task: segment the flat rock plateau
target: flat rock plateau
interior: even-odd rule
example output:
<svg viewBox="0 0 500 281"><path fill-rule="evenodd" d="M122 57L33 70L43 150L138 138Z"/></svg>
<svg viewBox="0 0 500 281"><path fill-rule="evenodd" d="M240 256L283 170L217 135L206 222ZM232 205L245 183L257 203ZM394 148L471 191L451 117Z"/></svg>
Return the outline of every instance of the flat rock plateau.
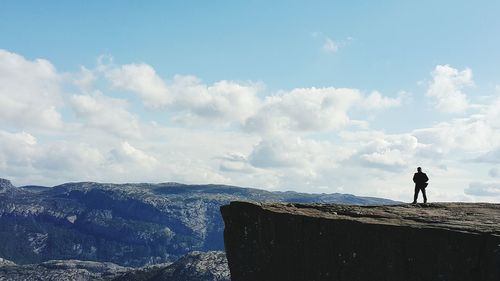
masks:
<svg viewBox="0 0 500 281"><path fill-rule="evenodd" d="M224 240L232 281L265 280L301 280L305 281L332 280L352 281L356 280L397 281L447 280L451 281L500 280L500 205L481 203L438 203L413 205L367 206L266 203L233 202L220 208L225 223Z"/></svg>

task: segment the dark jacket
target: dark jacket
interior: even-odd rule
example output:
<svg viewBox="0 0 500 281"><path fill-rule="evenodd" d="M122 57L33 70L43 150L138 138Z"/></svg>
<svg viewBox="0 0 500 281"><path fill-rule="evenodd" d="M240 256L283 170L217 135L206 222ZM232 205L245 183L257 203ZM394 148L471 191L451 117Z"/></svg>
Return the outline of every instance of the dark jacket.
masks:
<svg viewBox="0 0 500 281"><path fill-rule="evenodd" d="M426 174L421 172L419 174L418 172L414 174L413 180L415 184L415 187L422 188L428 187L427 186L427 182L429 179Z"/></svg>

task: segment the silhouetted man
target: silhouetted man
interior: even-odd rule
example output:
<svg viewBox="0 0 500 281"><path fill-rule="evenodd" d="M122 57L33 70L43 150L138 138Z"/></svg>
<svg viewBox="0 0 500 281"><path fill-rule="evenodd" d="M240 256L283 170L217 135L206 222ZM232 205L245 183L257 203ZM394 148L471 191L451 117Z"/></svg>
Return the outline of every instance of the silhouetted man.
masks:
<svg viewBox="0 0 500 281"><path fill-rule="evenodd" d="M422 172L421 167L417 167L417 173L414 174L413 179L413 180L415 184L414 199L412 204L416 204L417 202L418 194L421 189L422 193L424 199L424 203L428 202L427 201L426 192L425 188L426 188L428 184L427 182L429 179L426 174Z"/></svg>

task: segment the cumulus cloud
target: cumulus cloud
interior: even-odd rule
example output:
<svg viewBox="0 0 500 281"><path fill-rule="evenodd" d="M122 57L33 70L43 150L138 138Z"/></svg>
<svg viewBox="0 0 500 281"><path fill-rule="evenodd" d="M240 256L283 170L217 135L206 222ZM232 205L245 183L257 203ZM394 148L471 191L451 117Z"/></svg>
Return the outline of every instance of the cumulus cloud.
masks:
<svg viewBox="0 0 500 281"><path fill-rule="evenodd" d="M350 120L347 113L352 106L362 98L362 94L358 90L354 89L340 88L299 88L288 92L284 92L271 96L266 97L263 105L257 113L246 121L245 128L250 131L276 132L285 130L310 131L320 131L336 129L346 126Z"/></svg>
<svg viewBox="0 0 500 281"><path fill-rule="evenodd" d="M86 93L92 92L94 89L94 83L96 82L97 78L96 74L91 70L85 67L81 66L80 68L80 72L74 75L73 82L80 90L81 92Z"/></svg>
<svg viewBox="0 0 500 281"><path fill-rule="evenodd" d="M403 95L399 95L397 98L393 98L385 96L381 96L383 95L378 91L374 91L371 93L363 99L360 105L363 108L367 110L380 110L393 107L397 107L401 105L403 99Z"/></svg>
<svg viewBox="0 0 500 281"><path fill-rule="evenodd" d="M37 139L32 135L26 132L10 133L12 132L2 131L0 129L0 167L2 171L9 170L7 169L17 168L25 166L30 166L33 161L33 155L35 151L35 147L37 143Z"/></svg>
<svg viewBox="0 0 500 281"><path fill-rule="evenodd" d="M224 124L240 124L247 130L253 132L267 132L292 130L303 131L321 131L339 128L347 125L351 121L348 116L348 111L355 106L360 109L369 111L395 107L401 104L402 97L392 98L383 96L379 92L375 91L366 96L356 89L338 88L299 88L288 91L282 91L261 99L258 94L263 87L261 83L241 82L222 80L209 85L202 83L196 76L185 76L177 75L171 81L167 83L159 77L151 66L144 64L130 64L121 66L111 66L103 68L107 78L116 88L131 91L140 96L147 107L167 111L173 120L185 124L201 124L214 121Z"/></svg>
<svg viewBox="0 0 500 281"><path fill-rule="evenodd" d="M241 123L256 112L260 105L260 100L257 95L262 86L255 83L248 83L246 84L223 80L210 85L203 84L199 79L193 76L179 76L175 76L170 88L175 98L171 110L178 111L182 114L180 118L186 120L195 118L216 121Z"/></svg>
<svg viewBox="0 0 500 281"><path fill-rule="evenodd" d="M96 91L93 95L73 95L70 100L71 106L78 117L83 121L85 125L91 128L95 128L118 135L140 137L140 128L138 118L127 110L128 105L127 100L108 97Z"/></svg>
<svg viewBox="0 0 500 281"><path fill-rule="evenodd" d="M265 98L262 105L256 113L245 121L244 128L248 131L266 133L273 133L287 131L317 132L335 130L351 125L355 125L361 123L357 120L351 120L349 116L349 111L355 108L364 111L374 111L391 107L398 106L401 104L401 98L391 98L382 96L379 92L373 92L367 96L357 89L347 88L335 88L331 87L323 88L316 88L297 88L290 91L283 91Z"/></svg>
<svg viewBox="0 0 500 281"><path fill-rule="evenodd" d="M249 161L253 166L262 168L279 167L306 167L318 161L320 157L324 155L326 147L322 143L312 140L305 140L299 137L289 136L281 136L262 140L254 148L252 152L249 156Z"/></svg>
<svg viewBox="0 0 500 281"><path fill-rule="evenodd" d="M498 92L496 98L491 102L487 105L482 108L483 111L481 116L488 124L488 125L497 130L500 129L500 92Z"/></svg>
<svg viewBox="0 0 500 281"><path fill-rule="evenodd" d="M406 132L391 134L381 130L391 131L395 127L373 128L366 115L372 115L381 110L397 107L407 102L404 95L387 97L377 91L363 92L354 88L300 88L267 93L261 83L222 80L208 84L193 76L180 76L164 79L148 64L113 65L100 63L96 69L81 68L74 73L58 74L50 62L43 60L29 60L15 54L3 51L0 56L0 171L3 176L25 183L58 183L69 180L128 181L177 181L193 183L222 183L267 188L322 192L344 191L352 193L403 198L408 194L400 189L408 184L411 194L411 175L415 167L421 165L428 169L438 190L433 195L448 198L498 197L496 185L488 183L471 184L464 195L464 182L498 179L500 131L500 97L491 95L480 105L470 106L463 89L472 84L471 70L458 71L446 65L436 67L428 94L444 112L461 112L467 109L470 114L445 121L427 128L408 128ZM137 99L121 92L132 92L140 98L146 109L154 112L146 112L128 103ZM203 130L183 124L205 124ZM477 165L481 175L466 165ZM71 95L63 95L69 88L75 92ZM353 120L354 116L363 116L358 120ZM108 94L109 84L113 92ZM146 116L151 122L143 120Z"/></svg>
<svg viewBox="0 0 500 281"><path fill-rule="evenodd" d="M455 118L448 121L439 123L431 127L412 130L411 134L417 137L418 141L426 146L428 150L435 156L439 155L448 158L460 155L465 159L480 163L500 163L500 150L499 146L500 142L500 98L495 98L488 103L476 108L474 113L461 118Z"/></svg>
<svg viewBox="0 0 500 281"><path fill-rule="evenodd" d="M358 150L348 161L353 164L359 163L357 164L367 167L380 169L390 171L400 171L405 168L414 161L415 156L421 146L418 142L417 138L409 134L389 135L379 132L373 132L371 133L358 136L357 139L362 141L362 145ZM354 137L345 134L342 136L345 138Z"/></svg>
<svg viewBox="0 0 500 281"><path fill-rule="evenodd" d="M84 178L94 178L100 172L104 157L98 149L88 144L75 141L58 140L50 142L39 142L36 137L29 133L25 132L19 132L13 133L4 131L0 131L0 170L4 176L26 183L37 184L42 184L46 183L48 179L53 179L81 180ZM29 181L39 180L43 182L31 182Z"/></svg>
<svg viewBox="0 0 500 281"><path fill-rule="evenodd" d="M0 49L0 124L5 127L10 127L14 125L18 127L27 128L59 129L63 123L61 115L57 109L62 103L61 99L60 86L61 78L54 67L49 61L42 59L28 60L17 54Z"/></svg>
<svg viewBox="0 0 500 281"><path fill-rule="evenodd" d="M111 153L114 160L120 165L124 164L128 165L131 163L150 169L156 167L160 162L154 157L135 147L131 145L127 142L123 142L118 148L112 150Z"/></svg>
<svg viewBox="0 0 500 281"><path fill-rule="evenodd" d="M436 148L444 152L448 152L456 150L474 152L476 153L493 150L500 142L500 132L491 126L488 119L485 119L484 116L476 116L474 117L459 119L455 119L449 122L444 122L432 127L414 130L412 134L417 137L419 141L425 144L430 144Z"/></svg>
<svg viewBox="0 0 500 281"><path fill-rule="evenodd" d="M256 144L246 158L249 164L257 170L254 173L257 178L263 175L273 179L272 181L277 187L284 186L297 190L302 190L311 188L318 192L324 192L325 186L333 186L335 189L344 184L344 179L350 176L346 174L335 174L343 160L351 156L352 151L348 148L334 144L328 141L322 140L316 140L291 134L283 134L265 137Z"/></svg>
<svg viewBox="0 0 500 281"><path fill-rule="evenodd" d="M167 83L157 75L152 66L145 64L129 64L121 66L105 68L106 77L116 88L130 91L141 97L146 107L178 113L175 120L183 122L196 123L210 121L219 121L227 123L236 122L242 122L256 111L260 103L257 94L262 85L255 83L239 83L232 81L221 80L211 85L206 85L194 76L188 76L176 75L171 83Z"/></svg>
<svg viewBox="0 0 500 281"><path fill-rule="evenodd" d="M150 65L143 63L139 64L128 64L109 69L106 73L107 79L117 88L118 88L134 92L140 96L147 107L156 108L160 108L169 105L172 101L172 97L164 82L156 73L154 69Z"/></svg>
<svg viewBox="0 0 500 281"><path fill-rule="evenodd" d="M467 97L463 90L465 87L473 85L472 72L469 68L460 71L448 65L437 65L433 72L431 72L433 79L427 91L426 95L436 99L436 107L441 111L449 113L457 113L462 112L469 107L469 102Z"/></svg>

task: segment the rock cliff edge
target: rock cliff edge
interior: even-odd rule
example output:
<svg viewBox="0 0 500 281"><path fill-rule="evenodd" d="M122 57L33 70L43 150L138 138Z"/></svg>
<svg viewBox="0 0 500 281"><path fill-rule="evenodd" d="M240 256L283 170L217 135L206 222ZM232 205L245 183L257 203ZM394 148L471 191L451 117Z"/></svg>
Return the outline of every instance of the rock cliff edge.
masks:
<svg viewBox="0 0 500 281"><path fill-rule="evenodd" d="M468 280L500 280L500 204L439 203L422 205L364 206L284 204L258 204L242 202L232 202L220 208L225 222L224 239L232 281L251 281L300 280L307 281L330 280L352 281L356 280L393 281L432 280Z"/></svg>

